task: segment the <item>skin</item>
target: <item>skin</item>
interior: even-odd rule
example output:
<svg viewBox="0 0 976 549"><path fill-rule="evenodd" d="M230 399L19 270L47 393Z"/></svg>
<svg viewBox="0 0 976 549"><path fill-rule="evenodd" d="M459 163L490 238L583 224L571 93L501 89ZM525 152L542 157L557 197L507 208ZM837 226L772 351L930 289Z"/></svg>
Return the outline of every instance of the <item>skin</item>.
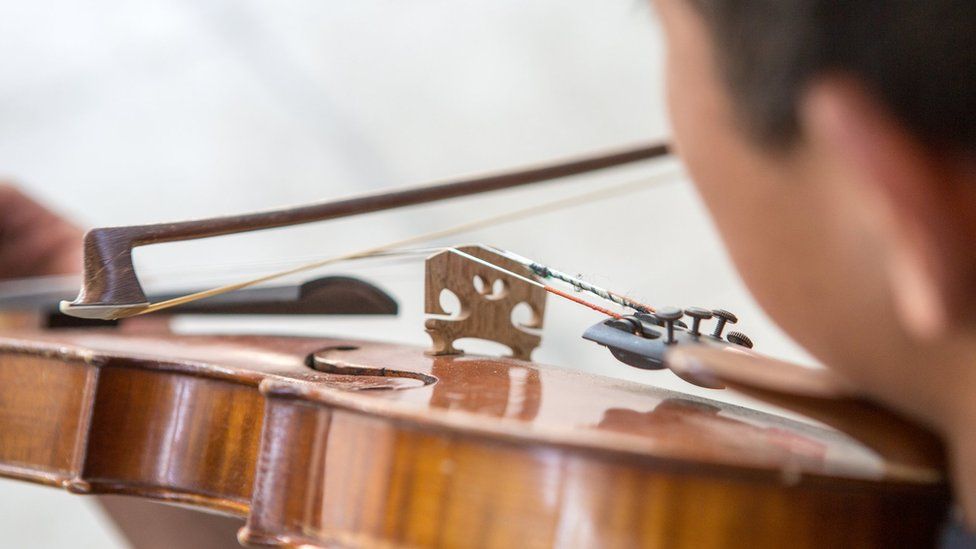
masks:
<svg viewBox="0 0 976 549"><path fill-rule="evenodd" d="M82 230L43 206L11 184L0 182L0 280L36 276L71 274L80 272L82 263ZM173 506L121 497L97 497L104 511L113 521L130 546L142 549L152 549L164 547L205 548L240 547L236 540L236 531L244 524L240 519L208 514Z"/></svg>
<svg viewBox="0 0 976 549"><path fill-rule="evenodd" d="M20 278L34 276L69 274L79 272L81 265L81 243L82 230L44 207L9 183L0 182L0 279Z"/></svg>
<svg viewBox="0 0 976 549"><path fill-rule="evenodd" d="M762 307L804 347L870 397L929 426L946 439L955 491L970 527L976 526L976 450L971 433L976 416L976 245L976 163L964 155L926 144L901 125L898 119L851 74L822 74L811 81L796 108L801 128L799 140L784 150L764 147L749 136L716 66L711 38L702 17L684 0L655 0L666 36L668 101L676 145L742 277Z"/></svg>

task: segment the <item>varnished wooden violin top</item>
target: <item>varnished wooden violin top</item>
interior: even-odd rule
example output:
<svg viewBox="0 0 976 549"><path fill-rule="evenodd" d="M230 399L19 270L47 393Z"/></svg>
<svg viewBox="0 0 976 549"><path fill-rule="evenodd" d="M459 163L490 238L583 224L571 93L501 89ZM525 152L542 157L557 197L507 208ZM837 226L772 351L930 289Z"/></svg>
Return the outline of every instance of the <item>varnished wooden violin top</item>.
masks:
<svg viewBox="0 0 976 549"><path fill-rule="evenodd" d="M683 311L640 307L661 317L634 320L544 283L555 271L481 245L443 249L426 259L424 327L432 339L431 349L371 341L267 336L184 336L167 332L164 319L129 318L193 304L227 313L393 313L397 304L377 288L348 279L313 285L295 299L264 295L260 303L200 301L333 261L365 257L511 217L512 212L241 282L161 301L149 301L130 262L133 247L355 214L528 183L662 156L669 149L659 145L517 172L273 212L183 223L92 230L86 242L86 271L79 299L61 308L82 321L125 318L117 328L81 328L53 314L18 314L18 324L41 319L49 329L5 329L0 339L0 475L61 487L75 493L137 496L246 518L238 540L247 545L297 547L721 547L932 546L949 506L939 443L933 437L814 376L799 384L782 382L804 374L780 369L754 353L724 360L735 342L677 326ZM540 342L547 293L569 299L618 321L610 335L662 341L652 367L673 367L685 380L701 380L700 359L716 355L724 365L710 373L718 383L794 402L840 431L702 398L522 360L458 354L454 340L473 337L497 342L525 360ZM573 287L613 301L613 293L577 280ZM459 300L458 311L444 311L439 298L447 290ZM530 308L532 321L516 325L512 315L520 304ZM688 351L672 364L666 364L676 348ZM567 205L591 195L562 200Z"/></svg>
<svg viewBox="0 0 976 549"><path fill-rule="evenodd" d="M291 546L684 547L731 546L747 538L751 546L821 546L830 541L864 546L931 542L945 510L946 495L939 471L924 463L892 462L839 432L675 392L511 359L470 356L429 357L422 348L370 342L308 338L126 334L93 330L9 333L0 340L0 474L60 486L79 493L122 493L197 506L248 518L239 538L243 543Z"/></svg>

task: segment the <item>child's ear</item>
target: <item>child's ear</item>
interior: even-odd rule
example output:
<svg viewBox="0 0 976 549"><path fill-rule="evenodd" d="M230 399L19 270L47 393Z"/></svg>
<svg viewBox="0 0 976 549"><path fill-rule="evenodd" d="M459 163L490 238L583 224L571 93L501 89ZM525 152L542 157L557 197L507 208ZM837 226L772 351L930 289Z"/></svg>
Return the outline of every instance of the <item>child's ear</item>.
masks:
<svg viewBox="0 0 976 549"><path fill-rule="evenodd" d="M971 188L976 182L962 180L945 161L948 156L924 143L904 127L879 99L856 83L844 78L827 78L812 86L802 101L799 114L804 140L817 159L827 162L840 184L853 186L842 192L872 222L883 246L887 270L903 325L919 337L932 338L973 320L976 298L971 231L968 221L976 209Z"/></svg>

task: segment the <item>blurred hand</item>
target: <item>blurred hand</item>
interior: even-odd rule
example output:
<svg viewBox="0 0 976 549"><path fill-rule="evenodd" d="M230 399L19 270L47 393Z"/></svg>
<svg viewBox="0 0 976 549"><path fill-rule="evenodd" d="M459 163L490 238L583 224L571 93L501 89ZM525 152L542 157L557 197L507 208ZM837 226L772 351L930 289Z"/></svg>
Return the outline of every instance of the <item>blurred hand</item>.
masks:
<svg viewBox="0 0 976 549"><path fill-rule="evenodd" d="M32 199L10 184L0 182L0 279L19 278L36 276L79 273L82 266L82 230Z"/></svg>

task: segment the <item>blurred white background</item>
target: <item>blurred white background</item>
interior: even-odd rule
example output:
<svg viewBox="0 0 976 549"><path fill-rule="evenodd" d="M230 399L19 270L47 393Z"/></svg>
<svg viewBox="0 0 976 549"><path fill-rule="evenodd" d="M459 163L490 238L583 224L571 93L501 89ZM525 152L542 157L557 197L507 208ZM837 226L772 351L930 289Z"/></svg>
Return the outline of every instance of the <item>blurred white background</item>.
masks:
<svg viewBox="0 0 976 549"><path fill-rule="evenodd" d="M85 226L141 223L231 213L305 202L521 164L668 136L662 97L661 44L650 7L635 0L330 1L326 0L151 0L64 2L3 2L0 27L0 172ZM691 186L674 163L578 179L568 185L513 192L308 227L146 250L138 260L160 285L230 281L301 258L321 257L461 222L466 219L663 170L675 172L672 182L643 192L464 236L460 241L492 243L631 294L650 303L722 307L738 312L742 328L768 353L805 361L805 357L757 309L736 277ZM0 536L15 547L114 547L122 543L91 503L53 490L5 481L0 482ZM337 333L426 344L421 317L421 264L342 266L341 273L359 273L395 293L403 308L399 320L303 321L274 328L294 333ZM694 392L668 373L631 371L578 337L598 317L571 305L550 300L544 344L536 360ZM250 329L268 330L267 319L245 322ZM736 399L735 395L698 392L715 398Z"/></svg>

